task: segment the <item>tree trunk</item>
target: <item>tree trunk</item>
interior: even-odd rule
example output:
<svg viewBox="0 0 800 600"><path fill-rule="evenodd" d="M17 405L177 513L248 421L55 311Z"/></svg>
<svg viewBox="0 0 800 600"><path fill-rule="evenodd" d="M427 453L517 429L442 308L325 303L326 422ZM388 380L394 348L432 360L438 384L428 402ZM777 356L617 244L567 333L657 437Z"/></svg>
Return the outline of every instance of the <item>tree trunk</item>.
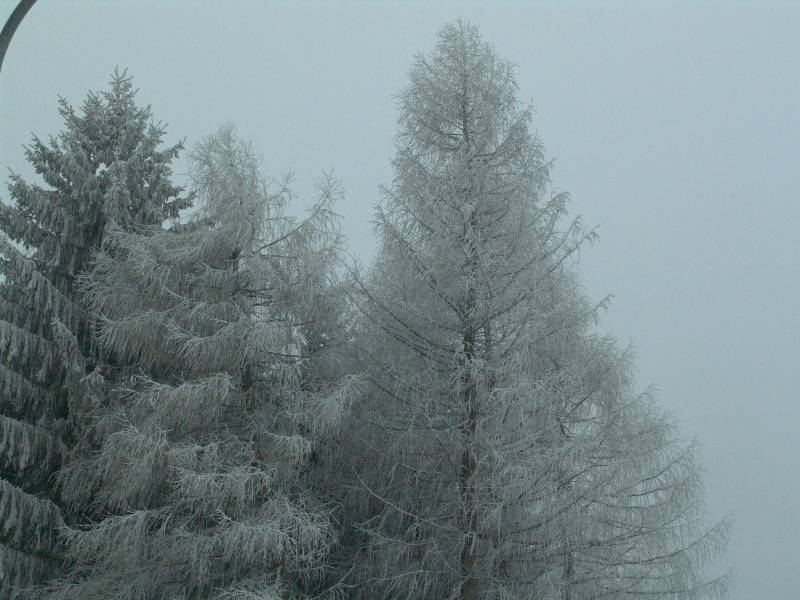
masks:
<svg viewBox="0 0 800 600"><path fill-rule="evenodd" d="M462 424L462 440L463 446L459 482L462 512L461 516L463 536L461 556L461 570L462 582L459 596L459 600L477 600L479 584L474 572L477 539L476 524L476 515L474 505L474 474L476 466L476 458L474 448L474 437L476 425L476 395L475 382L471 371L475 348L475 333L469 330L464 336L463 346L466 366L462 381L462 397L465 413L465 419Z"/></svg>
<svg viewBox="0 0 800 600"><path fill-rule="evenodd" d="M292 596L292 591L294 579L282 561L279 567L280 596L281 600L291 600Z"/></svg>

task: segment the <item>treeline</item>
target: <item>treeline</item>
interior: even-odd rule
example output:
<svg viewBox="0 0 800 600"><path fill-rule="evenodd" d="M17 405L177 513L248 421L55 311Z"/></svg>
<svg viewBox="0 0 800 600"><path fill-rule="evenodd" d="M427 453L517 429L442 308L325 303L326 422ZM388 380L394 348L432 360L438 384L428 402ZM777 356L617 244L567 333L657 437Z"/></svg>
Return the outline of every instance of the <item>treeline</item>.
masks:
<svg viewBox="0 0 800 600"><path fill-rule="evenodd" d="M189 189L173 184L171 165L184 147L162 145L166 133L136 101L132 81L115 72L108 92L90 94L79 111L61 100L64 130L46 142L35 137L25 154L43 183L10 176L10 203L0 205L0 268L0 597L56 600L257 600L303 598L511 599L723 598L725 579L705 579L704 566L724 545L725 525L704 526L697 452L676 442L671 423L633 379L631 355L593 327L606 303L589 301L576 272L577 253L595 234L567 215L567 195L552 193L547 159L531 125L531 108L519 101L513 66L496 55L474 27L459 21L441 29L433 53L416 58L399 102L394 175L375 211L379 248L368 273L347 266L336 208L341 188L333 177L320 177L315 205L306 219L291 218L289 184L267 184L255 150L226 125L192 149Z"/></svg>

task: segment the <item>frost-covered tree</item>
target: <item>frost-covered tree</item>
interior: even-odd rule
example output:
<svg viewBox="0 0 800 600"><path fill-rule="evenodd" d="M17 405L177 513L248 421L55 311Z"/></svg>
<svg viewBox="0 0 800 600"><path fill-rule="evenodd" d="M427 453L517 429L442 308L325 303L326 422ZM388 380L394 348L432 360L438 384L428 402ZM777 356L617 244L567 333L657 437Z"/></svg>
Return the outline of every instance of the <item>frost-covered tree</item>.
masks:
<svg viewBox="0 0 800 600"><path fill-rule="evenodd" d="M86 388L82 379L97 360L90 322L76 288L76 277L89 266L91 253L100 246L106 224L112 219L122 227L156 223L175 216L189 202L170 181L170 165L182 145L160 148L165 131L152 122L150 109L136 106L131 80L123 73L114 73L109 91L89 95L78 113L62 98L59 105L66 129L46 143L35 136L26 151L27 160L44 181L43 185L30 184L14 173L8 182L12 204L0 203L0 437L0 596L11 599L22 589L56 573L56 530L63 522L51 476L60 465L75 424L71 408L81 403Z"/></svg>
<svg viewBox="0 0 800 600"><path fill-rule="evenodd" d="M334 181L323 179L319 200L308 219L298 222L283 212L291 194L285 188L272 192L259 173L259 163L250 146L239 141L228 126L199 143L191 158L199 209L189 222L165 228L111 229L85 285L99 330L99 342L111 361L105 378L113 390L94 413L94 426L86 434L96 451L70 463L60 477L67 503L92 515L93 524L72 529L65 538L69 575L49 587L44 597L76 600L190 598L260 599L293 597L318 576L333 538L328 506L312 495L306 472L317 441L334 434L354 390L350 378L334 378L336 359L326 355L336 343L335 326L341 294L332 269L339 244L338 226L330 205L337 193Z"/></svg>
<svg viewBox="0 0 800 600"><path fill-rule="evenodd" d="M566 328L547 327L547 338L530 338L517 349L507 386L497 396L501 408L492 427L500 443L490 462L496 481L489 487L504 491L495 498L495 514L504 518L493 525L492 581L507 597L554 597L566 600L640 597L694 598L723 597L726 589L724 579L707 579L702 571L708 559L725 546L726 522L706 529L702 512L702 486L695 447L676 444L672 424L656 407L649 391L637 392L631 372L631 353L618 351L612 338L594 336L585 323Z"/></svg>
<svg viewBox="0 0 800 600"><path fill-rule="evenodd" d="M633 393L627 360L609 341L590 335L599 306L587 302L574 273L573 256L590 234L576 221L565 223L566 195L549 193L549 174L540 143L530 130L531 110L519 103L512 65L498 58L473 27L460 22L442 28L434 53L416 58L401 100L393 181L376 216L380 247L375 267L361 288L362 323L358 347L371 388L354 411L352 443L341 451L353 467L344 505L361 524L348 533L342 580L364 598L594 598L641 594L679 597L699 590L702 561L718 540L697 528L697 470L689 455L675 450L667 427L644 398Z"/></svg>

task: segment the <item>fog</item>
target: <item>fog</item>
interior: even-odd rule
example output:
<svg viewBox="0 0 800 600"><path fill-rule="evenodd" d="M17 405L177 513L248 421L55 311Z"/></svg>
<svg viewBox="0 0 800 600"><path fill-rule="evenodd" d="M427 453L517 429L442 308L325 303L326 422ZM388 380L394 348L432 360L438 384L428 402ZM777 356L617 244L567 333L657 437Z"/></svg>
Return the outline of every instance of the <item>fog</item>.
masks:
<svg viewBox="0 0 800 600"><path fill-rule="evenodd" d="M572 212L598 228L599 241L582 252L580 269L591 297L615 296L602 326L636 347L641 387L656 384L660 404L674 414L683 437L700 442L705 466L709 521L731 514L735 522L728 553L716 568L734 570L733 600L794 599L800 586L800 510L800 441L795 379L800 358L800 205L797 200L800 178L800 80L798 76L800 4L661 2L642 8L638 3L416 2L59 2L39 0L15 34L0 75L0 165L32 177L21 150L32 132L44 137L61 129L56 101L59 94L79 106L88 90L104 89L115 66L127 68L156 118L168 124L167 143L185 137L188 146L228 120L263 153L263 171L274 178L293 170L300 209L310 203L314 177L331 169L342 182L347 198L339 207L351 252L368 264L375 245L370 220L380 184L390 181L396 109L392 95L402 87L415 53L431 49L440 26L460 15L478 26L500 55L517 62L520 93L536 107L534 122L553 164L553 185L572 194ZM1 0L0 11L6 19L17 2Z"/></svg>

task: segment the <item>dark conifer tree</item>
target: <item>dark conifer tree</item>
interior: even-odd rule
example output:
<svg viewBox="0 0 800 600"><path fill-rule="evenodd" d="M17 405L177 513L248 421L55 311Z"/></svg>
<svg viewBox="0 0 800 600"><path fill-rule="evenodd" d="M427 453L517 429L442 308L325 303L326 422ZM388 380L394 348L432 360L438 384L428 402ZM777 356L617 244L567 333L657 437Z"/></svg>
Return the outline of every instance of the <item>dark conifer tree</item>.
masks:
<svg viewBox="0 0 800 600"><path fill-rule="evenodd" d="M86 392L99 355L76 283L77 278L89 265L93 252L100 247L107 225L112 221L122 228L161 223L192 203L171 180L171 164L182 148L181 143L161 148L165 129L153 122L150 108L137 106L132 81L124 72L114 72L108 91L89 94L78 112L65 99L59 99L59 111L64 120L64 130L46 142L34 136L25 156L43 182L32 185L15 173L9 180L11 204L0 203L0 271L4 277L0 285L0 598L15 598L26 588L57 572L57 527L79 515L62 514L53 476L72 447L79 405L87 400Z"/></svg>

